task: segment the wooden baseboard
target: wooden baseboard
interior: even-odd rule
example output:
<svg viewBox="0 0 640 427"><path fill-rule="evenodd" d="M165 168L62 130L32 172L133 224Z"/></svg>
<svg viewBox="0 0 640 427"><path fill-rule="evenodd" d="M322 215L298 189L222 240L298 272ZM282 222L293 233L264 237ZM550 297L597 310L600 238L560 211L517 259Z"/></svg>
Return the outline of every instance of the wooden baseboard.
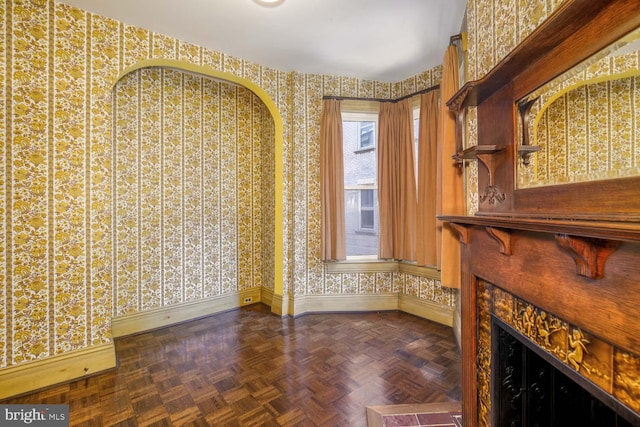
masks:
<svg viewBox="0 0 640 427"><path fill-rule="evenodd" d="M455 307L447 306L413 296L405 295L399 295L399 300L398 309L401 311L442 324L447 326L452 327L454 323L454 317Z"/></svg>
<svg viewBox="0 0 640 427"><path fill-rule="evenodd" d="M394 293L378 294L336 295L309 295L286 299L279 295L275 295L271 289L261 289L261 301L270 307L273 313L282 316L290 315L297 316L313 312L339 312L362 311L381 311L398 310L451 327L456 325L455 312L455 307L446 306L412 296Z"/></svg>
<svg viewBox="0 0 640 427"><path fill-rule="evenodd" d="M327 295L309 295L296 297L293 303L293 316L298 316L306 313L323 312L347 312L370 311L387 311L398 310L451 327L453 323L454 308L410 296L392 293L384 294Z"/></svg>
<svg viewBox="0 0 640 427"><path fill-rule="evenodd" d="M112 319L112 336L115 338L134 334L188 321L251 304L261 302L261 289L256 287L245 290L207 298L195 301L187 302L117 317Z"/></svg>
<svg viewBox="0 0 640 427"><path fill-rule="evenodd" d="M261 299L262 303L270 307L273 314L283 317L289 315L291 315L290 311L290 307L292 307L292 298L286 298L281 295L275 294L273 290L269 289L262 289L261 294Z"/></svg>
<svg viewBox="0 0 640 427"><path fill-rule="evenodd" d="M113 343L108 343L102 345L94 346L22 364L9 366L0 370L0 399L19 395L57 384L79 379L86 376L110 369L115 368L116 362L115 349Z"/></svg>
<svg viewBox="0 0 640 427"><path fill-rule="evenodd" d="M272 289L262 288L261 291L261 302L266 305L270 307L273 307L274 292Z"/></svg>
<svg viewBox="0 0 640 427"><path fill-rule="evenodd" d="M347 295L343 294L329 295L325 294L319 295L306 295L296 297L293 303L292 316L298 316L306 313L329 312L347 312L370 311L389 311L398 309L398 294L394 293L386 294L351 294Z"/></svg>

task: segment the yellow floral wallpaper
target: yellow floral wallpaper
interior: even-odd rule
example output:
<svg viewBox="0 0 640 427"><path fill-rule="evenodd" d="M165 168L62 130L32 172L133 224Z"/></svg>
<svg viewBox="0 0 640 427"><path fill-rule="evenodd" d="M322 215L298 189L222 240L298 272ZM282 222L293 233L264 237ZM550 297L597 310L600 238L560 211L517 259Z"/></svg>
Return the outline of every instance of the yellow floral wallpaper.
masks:
<svg viewBox="0 0 640 427"><path fill-rule="evenodd" d="M468 55L467 80L477 80L487 73L505 57L523 40L545 20L552 12L556 10L563 0L502 0L498 1L478 0L467 0L467 31Z"/></svg>
<svg viewBox="0 0 640 427"><path fill-rule="evenodd" d="M116 225L114 242L116 316L270 284L274 279L272 265L274 174L272 145L274 138L273 120L263 102L247 89L208 78L164 68L138 69L119 80L114 89L115 143L113 148ZM267 246L272 251L262 253Z"/></svg>
<svg viewBox="0 0 640 427"><path fill-rule="evenodd" d="M439 83L440 66L396 83L279 71L47 0L0 0L0 103L0 133L3 141L0 165L0 282L0 369L111 342L111 318L254 287L274 290L275 228L283 228L283 296L399 292L451 306L456 294L430 279L400 273L328 274L320 260L318 130L322 95L398 97ZM283 121L282 176L275 177L274 121L263 104L249 89L174 70L153 67L135 68L136 64L151 59L166 59L196 65L243 79L264 90L273 100ZM276 200L282 200L283 218L274 218ZM282 192L274 191L280 179Z"/></svg>

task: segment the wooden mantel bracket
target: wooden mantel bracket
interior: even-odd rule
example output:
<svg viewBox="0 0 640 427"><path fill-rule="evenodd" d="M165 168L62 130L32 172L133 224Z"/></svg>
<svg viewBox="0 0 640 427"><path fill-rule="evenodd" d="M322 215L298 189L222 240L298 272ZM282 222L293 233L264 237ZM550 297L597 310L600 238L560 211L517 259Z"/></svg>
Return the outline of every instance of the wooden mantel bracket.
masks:
<svg viewBox="0 0 640 427"><path fill-rule="evenodd" d="M465 244L469 244L471 240L471 236L470 231L471 225L451 222L448 224L458 233L461 243Z"/></svg>
<svg viewBox="0 0 640 427"><path fill-rule="evenodd" d="M463 130L464 124L465 101L473 89L469 86L465 86L447 102L448 109L454 113L456 121L455 133L456 149L456 154L462 151ZM462 166L463 164L462 159L456 159L457 166Z"/></svg>
<svg viewBox="0 0 640 427"><path fill-rule="evenodd" d="M604 267L607 259L619 246L620 242L616 241L566 235L567 234L555 234L556 243L562 248L569 252L576 264L576 273L583 276L593 279L600 279L604 277Z"/></svg>
<svg viewBox="0 0 640 427"><path fill-rule="evenodd" d="M497 228L490 226L485 227L485 228L490 237L491 237L499 243L500 247L500 253L507 255L512 255L511 240L511 233L507 230Z"/></svg>
<svg viewBox="0 0 640 427"><path fill-rule="evenodd" d="M506 200L506 196L495 184L495 172L505 158L506 146L492 145L477 145L468 148L456 153L452 157L457 163L461 163L465 160L477 160L486 167L488 174L488 185L483 193L479 195L479 199L482 204L486 202L492 205L497 203L500 204Z"/></svg>

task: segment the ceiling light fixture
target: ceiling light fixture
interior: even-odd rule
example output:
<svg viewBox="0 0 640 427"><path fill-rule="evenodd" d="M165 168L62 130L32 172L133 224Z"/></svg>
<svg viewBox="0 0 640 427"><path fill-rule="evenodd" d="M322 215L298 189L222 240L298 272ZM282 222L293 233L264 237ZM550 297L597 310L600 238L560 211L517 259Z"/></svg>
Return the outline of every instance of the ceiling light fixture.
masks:
<svg viewBox="0 0 640 427"><path fill-rule="evenodd" d="M267 7L275 7L281 5L286 0L255 0L253 1L259 5Z"/></svg>

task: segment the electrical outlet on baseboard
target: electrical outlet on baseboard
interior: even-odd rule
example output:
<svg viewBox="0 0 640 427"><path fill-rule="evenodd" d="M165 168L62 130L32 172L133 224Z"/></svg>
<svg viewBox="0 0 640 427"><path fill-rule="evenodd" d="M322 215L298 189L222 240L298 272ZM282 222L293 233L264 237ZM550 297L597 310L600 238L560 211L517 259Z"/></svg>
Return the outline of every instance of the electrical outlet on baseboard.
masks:
<svg viewBox="0 0 640 427"><path fill-rule="evenodd" d="M245 297L243 301L245 303L243 304L248 304L252 302L252 297Z"/></svg>

